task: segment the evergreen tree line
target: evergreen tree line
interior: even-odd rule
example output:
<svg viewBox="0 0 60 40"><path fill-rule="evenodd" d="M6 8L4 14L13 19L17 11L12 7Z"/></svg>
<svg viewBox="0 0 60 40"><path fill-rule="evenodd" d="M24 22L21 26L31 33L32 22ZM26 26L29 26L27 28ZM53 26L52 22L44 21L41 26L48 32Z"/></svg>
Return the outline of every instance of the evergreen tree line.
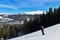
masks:
<svg viewBox="0 0 60 40"><path fill-rule="evenodd" d="M8 39L20 36L22 35L21 32L22 34L21 29L22 31L22 26L20 25L7 25L2 28L0 28L0 38Z"/></svg>
<svg viewBox="0 0 60 40"><path fill-rule="evenodd" d="M49 8L49 11L45 13L47 14L43 13L41 16L40 14L40 17L35 16L34 20L33 21L31 20L27 23L25 19L25 24L23 28L24 31L22 31L26 34L33 32L34 32L41 29L40 26L41 28L41 24L42 25L46 28L56 24L60 23L60 7L58 8L53 8L55 9Z"/></svg>

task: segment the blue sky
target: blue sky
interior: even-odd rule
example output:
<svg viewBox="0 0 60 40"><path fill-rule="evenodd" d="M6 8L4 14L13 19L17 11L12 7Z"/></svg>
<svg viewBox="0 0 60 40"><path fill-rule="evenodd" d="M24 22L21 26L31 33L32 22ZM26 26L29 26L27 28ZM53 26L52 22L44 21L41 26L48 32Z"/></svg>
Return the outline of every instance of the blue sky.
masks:
<svg viewBox="0 0 60 40"><path fill-rule="evenodd" d="M27 11L25 12L30 11L36 11L37 10L46 11L51 7L55 8L59 6L60 4L60 0L0 0L0 13L3 13L1 12L6 13L18 13L23 12Z"/></svg>

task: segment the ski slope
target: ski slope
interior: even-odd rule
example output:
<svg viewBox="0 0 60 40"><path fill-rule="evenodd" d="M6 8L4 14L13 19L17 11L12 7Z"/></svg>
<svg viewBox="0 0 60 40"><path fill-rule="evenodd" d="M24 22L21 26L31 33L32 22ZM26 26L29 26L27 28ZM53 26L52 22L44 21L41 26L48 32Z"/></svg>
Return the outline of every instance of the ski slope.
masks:
<svg viewBox="0 0 60 40"><path fill-rule="evenodd" d="M54 25L50 27L44 29L45 33L45 35L42 35L41 31L40 30L33 33L28 34L20 37L17 37L9 40L60 40L60 24L55 24L57 25Z"/></svg>

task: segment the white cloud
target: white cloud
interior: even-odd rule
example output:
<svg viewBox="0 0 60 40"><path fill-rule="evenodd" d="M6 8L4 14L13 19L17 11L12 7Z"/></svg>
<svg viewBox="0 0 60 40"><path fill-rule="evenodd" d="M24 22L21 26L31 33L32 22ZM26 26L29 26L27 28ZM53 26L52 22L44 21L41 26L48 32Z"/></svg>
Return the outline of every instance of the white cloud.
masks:
<svg viewBox="0 0 60 40"><path fill-rule="evenodd" d="M0 3L0 8L9 8L17 10L18 8L19 7L9 5L1 4Z"/></svg>
<svg viewBox="0 0 60 40"><path fill-rule="evenodd" d="M14 6L18 6L19 8L30 7L44 7L46 5L45 2L49 2L47 3L51 2L55 3L53 2L59 2L59 0L12 0L17 4ZM18 9L16 8L12 7L14 8L12 9ZM12 2L12 4L13 4L13 3Z"/></svg>
<svg viewBox="0 0 60 40"><path fill-rule="evenodd" d="M55 3L56 1L56 3L60 1L58 0L28 0L20 2L19 1L18 5L20 8L29 7L43 7L47 5L47 6L49 5L45 4L45 2L50 3L50 2ZM20 0L16 0L14 1L18 1Z"/></svg>

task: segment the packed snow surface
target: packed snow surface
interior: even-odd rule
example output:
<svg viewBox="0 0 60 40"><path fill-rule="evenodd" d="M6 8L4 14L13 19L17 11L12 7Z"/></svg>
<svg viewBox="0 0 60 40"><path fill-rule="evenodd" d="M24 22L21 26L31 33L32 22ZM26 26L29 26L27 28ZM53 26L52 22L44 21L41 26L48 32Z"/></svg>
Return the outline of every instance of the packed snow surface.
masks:
<svg viewBox="0 0 60 40"><path fill-rule="evenodd" d="M50 27L44 29L45 35L42 35L41 30L28 34L23 36L10 39L11 40L60 40L60 24L55 24L57 25L54 25Z"/></svg>

